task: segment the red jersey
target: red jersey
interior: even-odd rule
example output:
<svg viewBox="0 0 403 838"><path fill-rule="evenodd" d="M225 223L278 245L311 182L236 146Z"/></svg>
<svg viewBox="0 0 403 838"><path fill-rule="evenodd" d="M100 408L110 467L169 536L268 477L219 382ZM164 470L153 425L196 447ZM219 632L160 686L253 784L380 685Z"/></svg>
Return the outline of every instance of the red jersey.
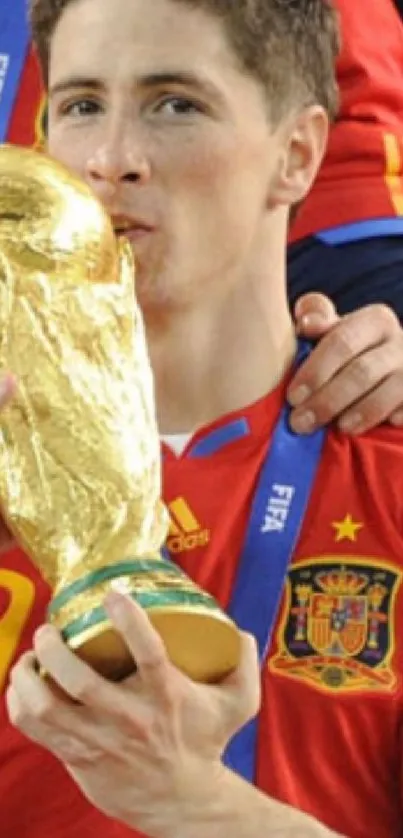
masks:
<svg viewBox="0 0 403 838"><path fill-rule="evenodd" d="M337 75L341 96L341 107L338 119L330 133L328 152L313 188L300 210L292 228L291 237L293 241L335 226L371 219L403 216L403 23L392 0L334 0L340 15L343 46L337 67Z"/></svg>
<svg viewBox="0 0 403 838"><path fill-rule="evenodd" d="M257 782L267 794L315 816L319 821L349 838L401 838L403 817L402 792L403 745L402 741L403 607L403 431L384 428L356 439L333 432L329 433L284 592L270 653L263 672L263 702L260 718ZM189 446L180 458L168 451L165 456L165 496L173 520L167 546L185 571L227 607L230 597L256 484L283 397L283 388L256 404L204 430L191 441L192 448L211 431L242 417L251 431L208 456L189 457Z"/></svg>
<svg viewBox="0 0 403 838"><path fill-rule="evenodd" d="M133 831L108 819L86 801L60 763L43 749L31 743L9 724L3 694L0 704L0 838L132 838ZM30 562L17 547L6 554L0 555L0 694L5 691L10 663L23 652L32 648L33 633L44 621L50 591Z"/></svg>
<svg viewBox="0 0 403 838"><path fill-rule="evenodd" d="M403 586L403 431L384 428L359 439L329 433L300 538L289 573L270 652L263 674L263 702L260 718L257 784L268 794L312 814L322 823L352 838L401 838L402 808L402 758ZM256 483L284 396L284 387L242 412L227 417L198 433L190 443L192 449L214 431L242 418L243 434L209 455L190 457L188 448L179 458L167 449L164 453L164 494L172 520L167 546L180 565L226 608L231 593ZM4 707L1 712L0 765L1 838L109 838L134 834L100 816L85 802L63 770L52 757L10 727ZM33 630L42 622L49 591L19 549L0 557L0 591L3 599L0 641L3 685L12 657L31 646Z"/></svg>

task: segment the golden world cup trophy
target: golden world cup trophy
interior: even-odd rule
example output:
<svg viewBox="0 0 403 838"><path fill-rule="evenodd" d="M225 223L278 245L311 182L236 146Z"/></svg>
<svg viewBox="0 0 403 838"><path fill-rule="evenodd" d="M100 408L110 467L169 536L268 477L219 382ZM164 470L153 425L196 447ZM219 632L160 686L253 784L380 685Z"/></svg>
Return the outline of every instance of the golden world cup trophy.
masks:
<svg viewBox="0 0 403 838"><path fill-rule="evenodd" d="M108 216L89 188L77 177L47 155L6 145L0 147L0 369L16 374L17 392L11 404L0 413L0 506L4 518L14 536L54 590L48 616L73 651L106 677L118 681L135 670L135 664L122 640L109 621L102 605L110 584L134 598L144 608L163 639L172 662L196 681L215 682L236 667L241 649L238 630L213 599L194 584L175 564L162 555L169 517L160 498L160 447L155 415L153 383L142 318L135 297L135 272L129 243L117 240Z"/></svg>

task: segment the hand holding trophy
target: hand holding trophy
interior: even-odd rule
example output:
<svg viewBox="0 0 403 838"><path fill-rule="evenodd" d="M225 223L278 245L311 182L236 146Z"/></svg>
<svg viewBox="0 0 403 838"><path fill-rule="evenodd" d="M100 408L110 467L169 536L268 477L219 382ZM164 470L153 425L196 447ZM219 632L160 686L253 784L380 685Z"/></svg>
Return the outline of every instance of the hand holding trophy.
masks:
<svg viewBox="0 0 403 838"><path fill-rule="evenodd" d="M0 416L0 506L7 525L54 591L48 617L79 656L106 677L117 681L135 670L135 662L108 620L102 604L111 583L137 600L163 638L172 662L196 681L216 681L236 667L240 652L239 631L210 596L199 589L176 565L161 556L169 521L160 497L160 448L154 408L153 383L141 314L135 299L134 267L129 243L117 241L109 218L86 184L58 163L38 152L5 145L0 148L0 368L17 376L17 395Z"/></svg>

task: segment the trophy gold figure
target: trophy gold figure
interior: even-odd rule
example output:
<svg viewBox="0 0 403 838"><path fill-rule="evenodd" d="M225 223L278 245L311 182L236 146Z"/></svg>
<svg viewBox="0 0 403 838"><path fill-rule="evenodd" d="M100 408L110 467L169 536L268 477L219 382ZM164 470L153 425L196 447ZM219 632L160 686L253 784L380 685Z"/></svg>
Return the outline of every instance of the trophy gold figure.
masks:
<svg viewBox="0 0 403 838"><path fill-rule="evenodd" d="M163 639L172 662L196 681L212 682L236 667L240 651L239 632L213 599L196 586L174 563L162 556L168 526L168 517L160 496L160 446L155 416L153 382L142 319L135 297L134 267L129 244L116 238L109 218L87 185L47 155L6 145L0 147L0 369L16 374L18 392L10 405L0 413L0 502L2 514L11 531L54 590L48 616L72 649L104 676L117 681L134 671L136 665L102 607L111 584L140 602Z"/></svg>

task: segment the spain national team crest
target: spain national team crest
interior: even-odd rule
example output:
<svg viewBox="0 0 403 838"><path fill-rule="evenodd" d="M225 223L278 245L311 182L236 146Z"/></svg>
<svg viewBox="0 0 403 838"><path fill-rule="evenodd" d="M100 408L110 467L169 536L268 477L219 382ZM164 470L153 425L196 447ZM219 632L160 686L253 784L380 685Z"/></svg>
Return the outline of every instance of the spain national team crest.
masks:
<svg viewBox="0 0 403 838"><path fill-rule="evenodd" d="M394 612L396 595L401 579L399 570L375 560L364 560L338 557L305 561L290 569L287 585L285 608L278 635L279 651L269 662L270 669L278 674L310 682L318 688L334 692L354 689L391 690L396 686L396 677L390 665L394 650Z"/></svg>

